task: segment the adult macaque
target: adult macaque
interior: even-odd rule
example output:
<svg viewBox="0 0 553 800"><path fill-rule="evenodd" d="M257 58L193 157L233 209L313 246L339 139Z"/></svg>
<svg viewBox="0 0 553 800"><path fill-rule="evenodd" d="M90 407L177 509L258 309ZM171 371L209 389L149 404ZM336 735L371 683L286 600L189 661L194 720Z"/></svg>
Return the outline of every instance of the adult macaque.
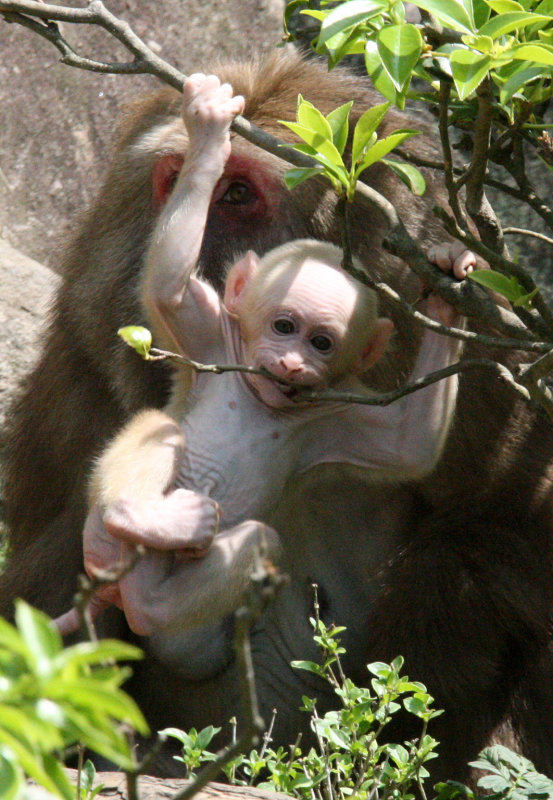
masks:
<svg viewBox="0 0 553 800"><path fill-rule="evenodd" d="M508 713L526 752L543 772L553 770L553 693L548 651L553 598L550 466L553 436L548 420L516 399L509 387L475 371L460 380L456 414L443 456L429 478L400 484L370 484L363 469L326 463L289 482L269 523L278 532L282 548L281 564L291 579L252 630L253 656L262 714L280 707L272 737L286 746L308 722L298 710L303 693L333 702L315 677L291 669L290 660L315 657L308 618L312 610L312 583L318 583L322 619L344 625L345 669L355 681L367 682L366 663L404 655L409 675L424 682L446 713L432 722L432 732L442 742L434 770L442 777L463 778L467 765ZM20 595L57 617L71 606L78 572L82 570L82 532L87 509L86 485L92 460L127 419L143 407L166 405L170 381L167 369L143 363L127 348L115 346L117 328L140 319L138 288L146 249L157 215L166 202L187 147L177 92L162 90L135 104L121 126L120 141L101 193L77 229L64 261L64 280L43 355L11 411L6 451L6 508L11 529L10 552L0 586L0 609L11 616L13 598ZM340 241L333 215L336 199L329 186L309 181L288 194L281 178L288 165L233 137L231 155L212 199L198 267L218 290L224 283L223 267L250 248L261 255L289 239L309 237ZM225 722L239 707L229 620L214 631L201 628L196 635L155 635L142 641L149 656L136 667L131 688L154 728L200 726ZM274 120L294 118L298 91L326 113L353 98L357 114L380 100L359 77L283 52L268 59L211 68L246 98L245 116L272 132L287 136ZM416 280L380 246L386 229L377 212L357 207L352 222L355 250L362 263L414 301L419 291ZM438 197L430 174L428 196L415 199L383 166L375 166L365 179L390 198L413 236L428 245L444 238L430 210ZM406 378L419 345L414 323L396 315L397 344L369 379L375 387L392 387ZM404 143L405 149L431 161L439 161L429 132ZM201 680L210 667L212 641L220 645L221 629L227 633L226 660L216 676ZM421 119L391 111L380 134L402 127L421 127ZM104 633L126 635L123 615L115 611ZM505 357L470 346L465 354ZM399 740L410 734L406 719Z"/></svg>
<svg viewBox="0 0 553 800"><path fill-rule="evenodd" d="M376 479L396 481L423 476L435 466L451 421L457 389L457 375L407 396L389 408L369 405L301 402L300 389L328 389L369 396L359 377L384 355L393 326L389 319L377 317L377 296L340 269L342 251L330 243L298 239L270 251L260 260L251 250L231 267L226 280L223 304L211 285L194 276L211 199L230 153L229 125L244 103L214 76L196 74L183 86L183 117L189 138L188 153L173 193L159 216L146 264L143 300L156 329L176 348L198 362L225 364L239 363L270 373L285 384L262 375L228 371L219 378L200 374L184 409L178 372L168 417L157 411L144 412L131 422L99 462L93 481L92 510L84 530L85 569L90 573L130 557L130 542L160 550L183 551L205 559L201 565L172 561L152 551L116 585L100 590L99 597L122 608L133 632L148 636L159 630L186 630L225 616L237 606L254 566L256 541L264 535L269 556L279 553L276 533L250 521L244 534L243 518L266 519L279 500L287 480L321 463L351 463L371 470ZM449 365L459 356L460 341L426 331L413 373L413 380ZM438 297L431 297L429 313L445 324L453 323L456 312ZM476 261L467 251L458 258L457 269L463 277ZM448 248L433 255L447 270L452 266ZM61 632L71 631L74 613L57 620ZM216 535L220 508L221 535ZM210 587L207 599L201 587Z"/></svg>

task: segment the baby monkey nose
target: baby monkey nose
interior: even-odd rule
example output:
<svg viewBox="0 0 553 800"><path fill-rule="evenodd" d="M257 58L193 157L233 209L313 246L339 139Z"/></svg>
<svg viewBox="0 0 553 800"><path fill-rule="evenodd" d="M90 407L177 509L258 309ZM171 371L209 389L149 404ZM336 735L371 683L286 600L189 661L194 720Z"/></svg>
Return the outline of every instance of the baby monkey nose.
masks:
<svg viewBox="0 0 553 800"><path fill-rule="evenodd" d="M279 359L279 366L288 374L296 374L302 371L303 365L303 360L299 354L289 353Z"/></svg>

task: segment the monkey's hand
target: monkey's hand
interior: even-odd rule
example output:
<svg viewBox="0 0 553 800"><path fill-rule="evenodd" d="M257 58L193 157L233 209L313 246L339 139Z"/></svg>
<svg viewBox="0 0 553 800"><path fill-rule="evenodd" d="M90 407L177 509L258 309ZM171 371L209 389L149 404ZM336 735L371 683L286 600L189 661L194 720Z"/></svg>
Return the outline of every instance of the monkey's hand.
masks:
<svg viewBox="0 0 553 800"><path fill-rule="evenodd" d="M463 280L478 266L476 254L466 248L461 242L455 241L432 246L427 254L430 261L437 265L443 272L450 273L459 280ZM431 294L428 299L426 308L428 315L445 325L451 326L455 324L459 316L455 309L437 294Z"/></svg>
<svg viewBox="0 0 553 800"><path fill-rule="evenodd" d="M224 165L230 154L230 125L237 114L241 113L244 107L244 98L239 95L233 96L232 87L227 83L221 84L217 76L195 73L188 78L183 87L183 117L189 137L189 148L186 159L202 157L208 167L208 161L217 157L218 152L222 156Z"/></svg>
<svg viewBox="0 0 553 800"><path fill-rule="evenodd" d="M111 505L103 512L102 521L108 535L129 544L141 544L148 548L162 551L175 550L183 551L190 557L201 557L207 552L219 527L220 512L218 504L208 497L179 487L167 495L142 503L122 499Z"/></svg>

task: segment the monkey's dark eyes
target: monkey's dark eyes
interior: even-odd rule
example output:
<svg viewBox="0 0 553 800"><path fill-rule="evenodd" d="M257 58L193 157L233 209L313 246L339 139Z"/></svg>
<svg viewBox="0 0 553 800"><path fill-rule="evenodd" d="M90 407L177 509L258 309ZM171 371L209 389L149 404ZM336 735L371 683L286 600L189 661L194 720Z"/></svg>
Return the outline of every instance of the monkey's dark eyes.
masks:
<svg viewBox="0 0 553 800"><path fill-rule="evenodd" d="M242 205L250 202L254 199L254 195L250 186L244 183L238 182L233 182L228 187L222 196L220 201L237 205Z"/></svg>
<svg viewBox="0 0 553 800"><path fill-rule="evenodd" d="M319 334L312 337L310 341L312 346L317 350L321 352L327 352L332 349L333 345L333 341L328 335Z"/></svg>
<svg viewBox="0 0 553 800"><path fill-rule="evenodd" d="M295 329L294 323L289 319L285 318L281 318L274 321L272 325L273 330L277 333L283 335L288 335L294 333Z"/></svg>

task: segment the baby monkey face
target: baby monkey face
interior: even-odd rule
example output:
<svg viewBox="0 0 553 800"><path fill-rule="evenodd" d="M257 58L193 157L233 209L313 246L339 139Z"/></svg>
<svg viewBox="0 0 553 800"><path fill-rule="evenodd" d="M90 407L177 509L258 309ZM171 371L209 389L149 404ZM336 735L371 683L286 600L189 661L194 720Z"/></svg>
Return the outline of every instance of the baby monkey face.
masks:
<svg viewBox="0 0 553 800"><path fill-rule="evenodd" d="M281 384L259 376L252 376L251 381L264 403L273 407L291 405L297 393L297 387L323 388L350 369L352 358L351 323L355 316L358 296L355 287L342 273L317 260L306 260L298 270L281 273L268 289L265 283L263 294L248 304L248 313L241 326L243 333L248 365L263 368L290 385Z"/></svg>

